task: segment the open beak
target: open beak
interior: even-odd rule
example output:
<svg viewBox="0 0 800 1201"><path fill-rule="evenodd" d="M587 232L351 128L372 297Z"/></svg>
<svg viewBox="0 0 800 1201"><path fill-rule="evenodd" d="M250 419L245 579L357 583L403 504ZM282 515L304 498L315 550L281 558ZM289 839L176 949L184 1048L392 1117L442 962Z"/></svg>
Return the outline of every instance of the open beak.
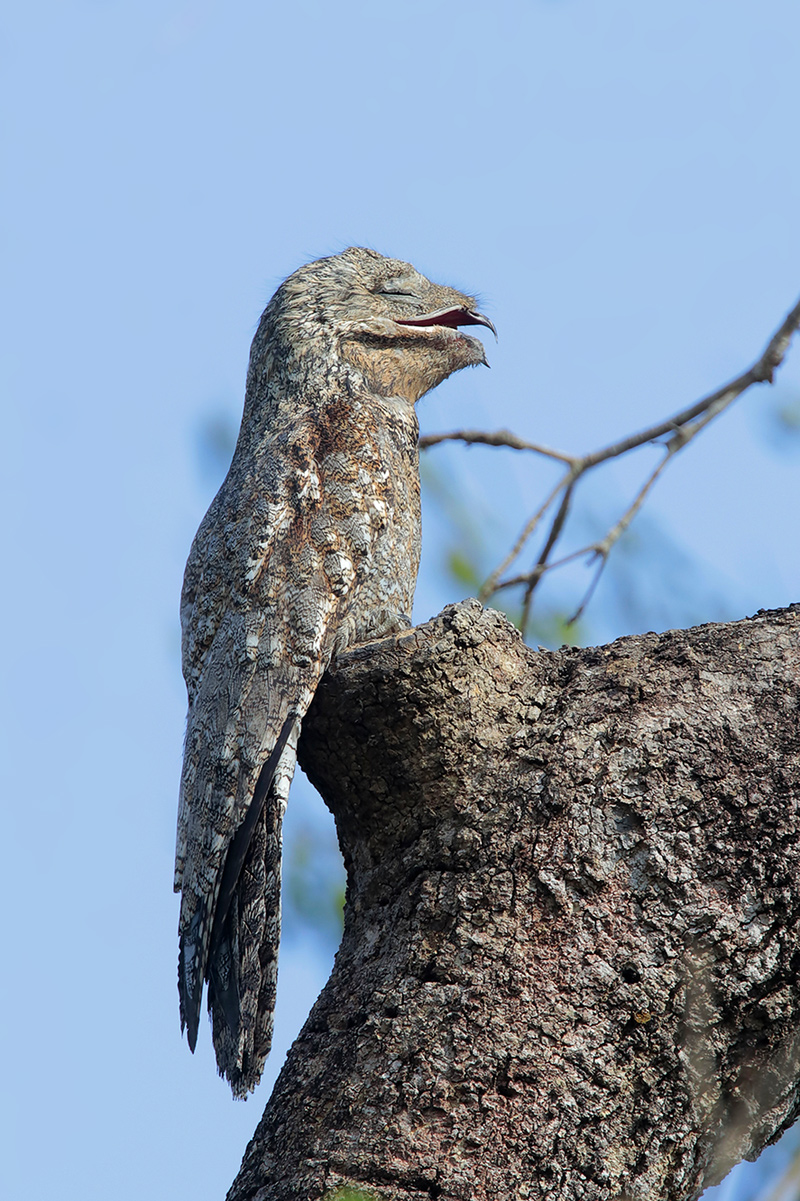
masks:
<svg viewBox="0 0 800 1201"><path fill-rule="evenodd" d="M431 312L414 318L400 319L395 318L396 324L419 327L434 326L443 326L451 328L456 328L467 325L481 325L490 329L497 339L497 333L492 321L482 314L459 306L455 306Z"/></svg>

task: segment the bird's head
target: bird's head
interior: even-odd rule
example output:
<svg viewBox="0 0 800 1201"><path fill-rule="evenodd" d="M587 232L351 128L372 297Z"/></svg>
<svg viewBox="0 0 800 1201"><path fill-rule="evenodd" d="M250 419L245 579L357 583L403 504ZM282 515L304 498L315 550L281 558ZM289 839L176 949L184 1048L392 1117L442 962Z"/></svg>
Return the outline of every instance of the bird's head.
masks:
<svg viewBox="0 0 800 1201"><path fill-rule="evenodd" d="M342 253L307 264L292 274L279 288L263 317L269 328L263 334L281 346L282 356L309 367L318 359L349 364L364 376L371 390L381 394L400 396L413 403L453 372L467 366L486 363L483 345L478 339L463 333L461 327L480 324L495 332L491 321L478 311L475 298L429 280L408 263L387 258L367 248L352 247Z"/></svg>

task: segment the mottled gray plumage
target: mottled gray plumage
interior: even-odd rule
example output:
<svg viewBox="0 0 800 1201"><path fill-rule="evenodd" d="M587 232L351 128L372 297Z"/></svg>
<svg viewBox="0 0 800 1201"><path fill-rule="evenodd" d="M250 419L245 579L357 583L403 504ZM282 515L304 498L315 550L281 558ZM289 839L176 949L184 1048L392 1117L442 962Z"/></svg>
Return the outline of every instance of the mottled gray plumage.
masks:
<svg viewBox="0 0 800 1201"><path fill-rule="evenodd" d="M294 767L299 726L332 655L350 645L374 639L410 624L420 545L417 399L457 369L485 361L481 342L460 332L458 325L491 324L475 310L474 298L431 283L411 266L359 247L301 267L280 286L263 315L251 349L243 420L231 467L195 538L187 564L182 598L183 664L189 707L178 821L175 887L181 893L179 983L182 1022L195 1049L203 983L206 979L218 1067L238 1096L245 1096L259 1079L271 1044L280 920L281 824Z"/></svg>

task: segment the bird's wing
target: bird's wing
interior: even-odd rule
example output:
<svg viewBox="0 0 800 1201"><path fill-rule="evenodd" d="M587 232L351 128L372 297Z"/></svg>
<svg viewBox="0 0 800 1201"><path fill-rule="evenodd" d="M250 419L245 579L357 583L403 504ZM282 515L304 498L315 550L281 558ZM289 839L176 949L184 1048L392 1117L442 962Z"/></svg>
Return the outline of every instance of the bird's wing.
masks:
<svg viewBox="0 0 800 1201"><path fill-rule="evenodd" d="M258 815L247 820L258 784L260 800L268 795L276 772L282 784L272 801L268 825L277 827L269 856L279 888L280 821L294 765L297 729L330 657L330 648L340 599L332 590L325 569L325 546L316 546L311 524L319 518L319 488L309 487L309 464L285 473L279 495L266 503L262 493L243 503L241 481L236 489L237 509L247 515L235 521L223 495L200 529L189 563L184 598L184 656L190 703L180 801L176 881L182 892L180 985L182 1014L193 1046L218 901L231 848L234 852L224 889L231 895L238 881L230 876L246 858ZM276 925L278 912L263 919Z"/></svg>
<svg viewBox="0 0 800 1201"><path fill-rule="evenodd" d="M275 608L274 590L280 584L270 569L275 547L286 538L293 516L291 499L293 480L290 473L264 472L273 495L235 470L235 460L230 473L210 507L194 539L186 567L181 598L182 664L188 695L189 707L178 815L174 888L181 891L190 828L196 821L200 805L195 788L199 767L199 745L209 737L214 743L214 760L236 757L225 743L225 711L245 701L257 669L258 649L267 626L271 610ZM229 733L236 738L235 725ZM242 502L241 492L250 506Z"/></svg>

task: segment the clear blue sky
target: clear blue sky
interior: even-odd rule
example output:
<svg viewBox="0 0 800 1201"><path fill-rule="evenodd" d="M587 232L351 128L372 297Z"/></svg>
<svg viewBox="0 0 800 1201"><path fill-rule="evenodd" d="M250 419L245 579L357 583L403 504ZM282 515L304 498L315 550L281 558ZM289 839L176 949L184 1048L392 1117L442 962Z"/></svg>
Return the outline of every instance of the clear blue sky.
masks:
<svg viewBox="0 0 800 1201"><path fill-rule="evenodd" d="M215 1073L205 1027L194 1060L179 1037L171 861L185 700L178 662L177 597L189 542L211 496L197 462L198 430L217 412L239 417L250 337L275 284L303 261L359 242L410 261L437 280L481 293L501 339L488 345L492 371L461 373L422 403L423 429L501 425L565 449L584 450L671 413L748 365L800 293L800 159L797 149L799 7L795 0L670 0L509 0L388 4L194 0L29 0L8 10L0 27L0 84L3 94L3 438L5 680L3 794L11 816L3 878L7 935L3 1065L13 1142L2 1158L4 1196L93 1200L185 1197L220 1201L233 1177L288 1046L327 972L316 944L293 942L282 958L277 1050L255 1099L236 1105ZM704 582L693 620L736 615L800 600L799 455L770 435L773 398L764 388L748 397L674 463L652 497L640 537L664 531L682 554L680 571ZM540 462L451 449L437 459L469 512L494 512L491 537L499 554L548 479ZM421 621L456 597L438 566L446 530L431 509L416 615ZM597 483L591 501L602 514L624 503L641 470L623 464ZM658 575L661 624L683 623L685 579ZM601 585L594 627L603 638L627 631ZM784 400L800 392L800 344L779 379Z"/></svg>

